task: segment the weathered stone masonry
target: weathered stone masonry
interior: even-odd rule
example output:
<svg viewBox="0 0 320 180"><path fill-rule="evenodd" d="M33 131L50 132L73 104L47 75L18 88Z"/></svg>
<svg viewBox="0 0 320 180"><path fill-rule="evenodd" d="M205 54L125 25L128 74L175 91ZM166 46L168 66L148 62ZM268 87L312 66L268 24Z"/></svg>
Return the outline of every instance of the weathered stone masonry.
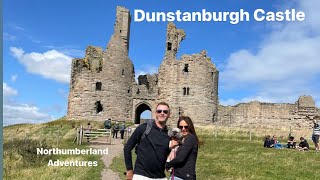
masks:
<svg viewBox="0 0 320 180"><path fill-rule="evenodd" d="M68 108L68 119L81 119L102 120L109 118L116 120L121 120L132 121L136 123L140 123L140 116L143 111L148 110L154 112L156 104L161 101L169 102L172 114L171 119L175 122L179 116L183 114L191 116L195 122L201 122L205 123L212 122L217 120L218 98L218 71L207 55L206 51L191 55L183 55L180 60L175 59L179 48L180 43L186 36L184 31L176 28L173 23L168 23L167 32L165 56L159 68L159 73L151 75L142 75L138 77L138 84L134 79L134 66L128 56L129 47L130 21L130 11L122 7L117 7L116 22L114 28L114 32L105 52L101 48L90 46L87 48L85 58L77 59L73 59L72 63L72 67Z"/></svg>
<svg viewBox="0 0 320 180"><path fill-rule="evenodd" d="M140 123L140 116L143 111L148 110L154 112L156 104L161 101L169 102L171 110L170 124L174 124L180 115L187 115L191 117L196 124L206 124L214 122L221 125L228 125L245 126L249 125L258 126L262 124L275 125L283 125L294 124L298 126L306 126L310 124L311 120L319 115L319 109L316 108L312 97L308 96L303 96L294 104L280 104L255 102L247 103L243 103L233 106L224 106L218 105L218 86L219 72L205 50L197 54L187 55L183 55L180 59L176 59L176 55L179 49L180 44L186 37L185 32L181 29L177 29L173 23L169 23L167 27L165 55L159 68L158 74L148 75L150 74L138 76L138 84L135 80L134 65L128 56L130 41L130 25L131 17L128 9L121 7L117 7L116 20L113 33L105 51L102 48L90 46L87 47L85 57L73 59L72 63L70 87L70 92L68 100L68 110L67 119L73 119L104 120L108 118L115 120L120 120L131 121L135 123Z"/></svg>

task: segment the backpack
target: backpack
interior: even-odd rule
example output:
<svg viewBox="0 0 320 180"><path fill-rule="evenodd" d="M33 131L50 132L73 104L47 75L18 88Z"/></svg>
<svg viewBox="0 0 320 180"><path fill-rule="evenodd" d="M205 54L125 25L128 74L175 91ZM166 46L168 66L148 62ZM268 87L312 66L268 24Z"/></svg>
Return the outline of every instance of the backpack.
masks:
<svg viewBox="0 0 320 180"><path fill-rule="evenodd" d="M119 130L119 125L117 124L116 123L113 129L114 130Z"/></svg>
<svg viewBox="0 0 320 180"><path fill-rule="evenodd" d="M150 120L146 122L146 128L144 132L141 136L139 142L135 147L135 153L137 154L138 147L140 143L150 132L151 131L154 120Z"/></svg>

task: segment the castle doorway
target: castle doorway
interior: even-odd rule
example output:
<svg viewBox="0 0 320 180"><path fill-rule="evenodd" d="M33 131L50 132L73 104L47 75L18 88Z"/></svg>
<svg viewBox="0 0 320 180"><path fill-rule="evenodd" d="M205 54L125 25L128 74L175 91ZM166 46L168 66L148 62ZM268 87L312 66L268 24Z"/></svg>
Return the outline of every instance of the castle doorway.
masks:
<svg viewBox="0 0 320 180"><path fill-rule="evenodd" d="M145 103L140 103L142 104L137 105L135 111L135 116L134 123L137 124L143 123L148 120L152 118L151 110L150 106Z"/></svg>

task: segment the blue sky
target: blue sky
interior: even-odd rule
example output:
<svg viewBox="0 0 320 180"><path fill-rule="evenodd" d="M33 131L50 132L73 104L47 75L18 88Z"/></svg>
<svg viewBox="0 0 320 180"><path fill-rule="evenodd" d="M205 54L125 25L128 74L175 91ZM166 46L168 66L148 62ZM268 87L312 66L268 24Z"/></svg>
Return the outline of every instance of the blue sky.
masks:
<svg viewBox="0 0 320 180"><path fill-rule="evenodd" d="M200 11L204 8L208 11L237 11L243 9L251 13L256 9L262 9L275 12L293 8L305 12L306 20L302 22L257 22L252 18L248 21L233 25L228 22L174 22L178 28L184 29L187 35L179 50L178 58L183 54L193 54L205 49L220 72L219 87L219 93L220 103L224 105L234 105L240 102L248 102L254 100L266 102L277 102L294 103L300 95L312 95L320 108L320 85L319 81L320 73L320 2L316 0L292 1L280 0L228 0L224 1L214 0L107 0L80 1L70 0L65 1L59 0L54 1L32 0L28 1L4 0L3 5L3 106L4 110L3 119L4 125L19 123L39 123L49 121L66 115L69 86L71 59L75 57L84 57L85 48L89 45L99 46L105 49L113 31L116 7L118 5L124 6L130 10L132 14L134 9L141 9L145 11ZM132 17L129 56L134 63L136 74L155 73L164 57L166 28L167 22L135 22Z"/></svg>

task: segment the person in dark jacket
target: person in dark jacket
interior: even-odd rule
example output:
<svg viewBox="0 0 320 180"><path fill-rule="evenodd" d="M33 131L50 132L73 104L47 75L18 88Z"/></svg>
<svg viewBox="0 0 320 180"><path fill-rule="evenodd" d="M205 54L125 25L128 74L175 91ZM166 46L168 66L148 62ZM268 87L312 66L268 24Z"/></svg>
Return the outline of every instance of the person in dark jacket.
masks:
<svg viewBox="0 0 320 180"><path fill-rule="evenodd" d="M124 133L126 128L124 123L123 123L120 128L120 131L121 139L124 139Z"/></svg>
<svg viewBox="0 0 320 180"><path fill-rule="evenodd" d="M192 120L189 117L185 116L181 116L178 121L177 125L180 130L181 128L181 132L183 137L183 142L179 147L176 152L176 155L174 159L169 162L166 163L166 169L168 170L171 168L173 168L171 177L172 176L174 180L179 180L183 179L188 180L196 180L196 163L198 151L198 142L199 144L198 138L196 134ZM175 145L178 145L178 142L174 142L174 139L170 148L174 148Z"/></svg>
<svg viewBox="0 0 320 180"><path fill-rule="evenodd" d="M307 141L304 137L300 137L300 141L302 142L299 143L298 150L301 151L308 151L309 149L309 145Z"/></svg>
<svg viewBox="0 0 320 180"><path fill-rule="evenodd" d="M151 129L147 135L145 134L148 125L150 124L145 123L138 126L129 139L124 147L124 155L127 172L126 173L126 179L141 180L139 179L148 180L156 179L159 180L166 180L165 172L165 165L167 157L170 153L169 144L169 138L166 123L170 115L169 105L164 102L160 102L156 107L155 117L156 117L155 121L152 121ZM137 156L135 165L133 170L132 159L132 150L137 146L136 150ZM143 134L146 135L142 139Z"/></svg>
<svg viewBox="0 0 320 180"><path fill-rule="evenodd" d="M271 135L267 135L265 138L264 145L265 148L272 148L273 143L270 136Z"/></svg>
<svg viewBox="0 0 320 180"><path fill-rule="evenodd" d="M294 137L292 136L290 136L288 140L287 147L288 148L296 148L296 141Z"/></svg>

